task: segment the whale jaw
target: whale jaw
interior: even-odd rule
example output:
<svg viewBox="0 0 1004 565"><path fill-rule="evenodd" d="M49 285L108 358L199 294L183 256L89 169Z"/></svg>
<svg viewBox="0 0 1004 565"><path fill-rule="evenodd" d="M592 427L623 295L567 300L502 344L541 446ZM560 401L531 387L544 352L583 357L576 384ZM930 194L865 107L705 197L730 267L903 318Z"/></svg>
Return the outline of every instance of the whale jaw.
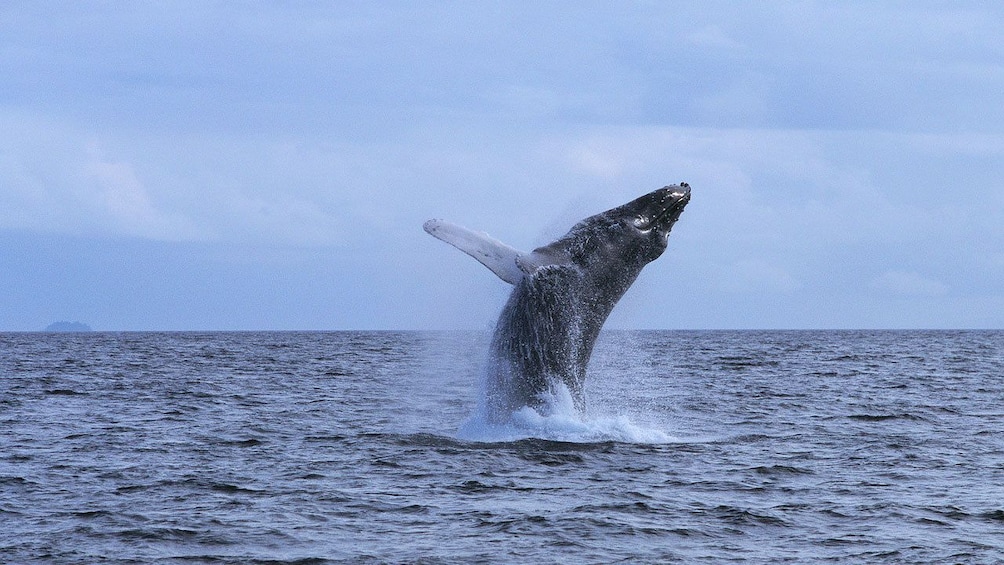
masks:
<svg viewBox="0 0 1004 565"><path fill-rule="evenodd" d="M684 182L679 185L667 186L652 192L610 212L622 211L623 214L634 214L634 226L638 229L644 231L655 229L668 235L673 225L679 218L690 199L690 186Z"/></svg>

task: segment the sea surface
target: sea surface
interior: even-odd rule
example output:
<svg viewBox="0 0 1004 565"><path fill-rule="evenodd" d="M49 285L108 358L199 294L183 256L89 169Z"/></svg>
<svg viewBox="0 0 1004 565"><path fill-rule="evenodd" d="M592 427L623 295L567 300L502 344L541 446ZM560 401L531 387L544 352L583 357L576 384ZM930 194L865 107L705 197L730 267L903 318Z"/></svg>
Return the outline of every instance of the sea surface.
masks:
<svg viewBox="0 0 1004 565"><path fill-rule="evenodd" d="M0 563L807 563L1004 563L1004 331L606 331L589 366L587 415L560 411L499 428L470 424L488 339L480 332L0 333Z"/></svg>

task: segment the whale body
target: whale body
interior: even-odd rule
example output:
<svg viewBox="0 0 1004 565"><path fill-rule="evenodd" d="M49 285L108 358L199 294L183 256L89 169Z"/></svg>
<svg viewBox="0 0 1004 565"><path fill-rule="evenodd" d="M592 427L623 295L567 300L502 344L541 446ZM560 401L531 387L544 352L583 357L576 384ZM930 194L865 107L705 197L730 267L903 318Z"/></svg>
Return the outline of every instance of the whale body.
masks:
<svg viewBox="0 0 1004 565"><path fill-rule="evenodd" d="M564 236L529 253L519 251L487 235L441 220L430 220L424 224L425 231L472 256L514 287L496 324L485 376L485 394L482 407L490 421L504 421L515 411L527 406L542 411L548 397L557 393L559 387L566 387L579 413L585 410L584 384L588 362L600 330L613 308L637 277L645 265L662 255L667 246L669 233L690 199L690 187L686 182L661 188L615 208L580 221Z"/></svg>

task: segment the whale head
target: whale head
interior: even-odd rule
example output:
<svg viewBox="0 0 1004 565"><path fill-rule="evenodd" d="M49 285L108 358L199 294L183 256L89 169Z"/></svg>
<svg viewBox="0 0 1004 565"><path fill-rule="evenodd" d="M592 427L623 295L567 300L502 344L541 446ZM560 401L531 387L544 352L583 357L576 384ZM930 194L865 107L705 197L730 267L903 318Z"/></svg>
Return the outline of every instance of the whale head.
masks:
<svg viewBox="0 0 1004 565"><path fill-rule="evenodd" d="M690 199L690 186L684 182L679 185L667 186L638 198L609 212L614 215L621 215L624 219L629 220L632 227L640 234L646 237L654 237L663 243L663 249L673 225L676 223Z"/></svg>
<svg viewBox="0 0 1004 565"><path fill-rule="evenodd" d="M638 269L661 256L668 244L668 236L673 226L679 218L690 199L690 188L687 182L658 189L620 206L586 219L573 228L566 238L579 244L569 246L569 250L578 263L600 263L621 269L633 267Z"/></svg>

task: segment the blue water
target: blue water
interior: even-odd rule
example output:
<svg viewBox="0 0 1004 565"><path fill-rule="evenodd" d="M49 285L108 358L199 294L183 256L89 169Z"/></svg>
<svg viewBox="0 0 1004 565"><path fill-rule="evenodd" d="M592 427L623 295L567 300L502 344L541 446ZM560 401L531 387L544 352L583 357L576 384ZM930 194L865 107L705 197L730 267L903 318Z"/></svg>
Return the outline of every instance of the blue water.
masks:
<svg viewBox="0 0 1004 565"><path fill-rule="evenodd" d="M588 415L561 412L494 429L468 423L488 339L479 333L372 332L0 334L0 561L15 563L385 563L834 562L991 563L1004 562L1004 331L743 332L605 332L597 345L588 380Z"/></svg>

